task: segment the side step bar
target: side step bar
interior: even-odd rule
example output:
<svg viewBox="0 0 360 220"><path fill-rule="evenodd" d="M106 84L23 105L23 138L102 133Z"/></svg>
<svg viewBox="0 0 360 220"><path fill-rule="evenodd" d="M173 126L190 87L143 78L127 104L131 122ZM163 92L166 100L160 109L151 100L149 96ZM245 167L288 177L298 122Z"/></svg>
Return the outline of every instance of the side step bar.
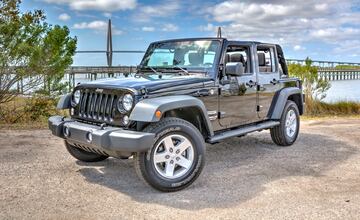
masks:
<svg viewBox="0 0 360 220"><path fill-rule="evenodd" d="M249 133L262 130L264 129L268 129L276 126L280 124L280 122L276 121L267 121L256 124L242 127L241 127L237 129L226 131L219 134L214 135L214 136L207 140L207 142L213 144L219 142L219 141L227 138L239 136Z"/></svg>

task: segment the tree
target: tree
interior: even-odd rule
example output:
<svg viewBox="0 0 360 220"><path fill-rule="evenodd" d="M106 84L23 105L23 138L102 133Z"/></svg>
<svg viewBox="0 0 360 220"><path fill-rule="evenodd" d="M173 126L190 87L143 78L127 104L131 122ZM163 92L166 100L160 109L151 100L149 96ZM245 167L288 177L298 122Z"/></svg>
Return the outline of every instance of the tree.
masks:
<svg viewBox="0 0 360 220"><path fill-rule="evenodd" d="M22 13L19 9L22 0L1 0L0 3L0 104L10 101L20 93L33 92L43 86L48 94L54 91L59 91L60 80L64 75L65 70L73 63L72 58L75 52L76 48L77 39L69 36L69 29L65 26L62 27L57 25L53 26L47 23L45 15L42 10L36 10ZM23 91L16 90L19 86Z"/></svg>
<svg viewBox="0 0 360 220"><path fill-rule="evenodd" d="M328 89L329 89L331 85L330 85L329 81L322 79L318 77L318 71L317 67L313 66L312 67L312 62L310 58L307 57L305 61L305 65L296 64L292 64L288 65L290 75L293 76L297 77L301 79L303 83L303 86L306 102L320 101L326 97L326 93Z"/></svg>

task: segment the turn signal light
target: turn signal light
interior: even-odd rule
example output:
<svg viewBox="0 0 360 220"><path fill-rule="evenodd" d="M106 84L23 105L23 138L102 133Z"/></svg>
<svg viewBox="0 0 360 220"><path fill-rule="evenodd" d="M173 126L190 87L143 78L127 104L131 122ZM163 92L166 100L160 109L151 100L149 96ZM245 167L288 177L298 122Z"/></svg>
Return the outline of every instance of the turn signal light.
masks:
<svg viewBox="0 0 360 220"><path fill-rule="evenodd" d="M162 112L158 110L158 112L157 110L155 114L156 118L160 119L162 115Z"/></svg>

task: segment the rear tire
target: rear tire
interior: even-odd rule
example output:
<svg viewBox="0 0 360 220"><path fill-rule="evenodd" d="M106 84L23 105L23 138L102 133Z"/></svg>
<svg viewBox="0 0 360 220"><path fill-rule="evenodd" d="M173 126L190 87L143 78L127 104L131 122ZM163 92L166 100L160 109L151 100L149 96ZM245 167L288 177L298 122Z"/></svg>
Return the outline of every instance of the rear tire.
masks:
<svg viewBox="0 0 360 220"><path fill-rule="evenodd" d="M297 106L295 102L288 100L284 108L280 121L280 125L277 126L270 129L271 137L274 143L280 146L289 146L293 144L296 140L298 136L299 133L300 123L299 111Z"/></svg>
<svg viewBox="0 0 360 220"><path fill-rule="evenodd" d="M184 120L176 118L165 118L158 122L150 125L143 130L146 132L155 133L154 145L146 152L141 152L136 154L134 162L136 171L139 177L155 189L166 192L171 192L180 190L185 188L194 182L200 174L203 168L205 161L205 144L204 139L199 130L190 123Z"/></svg>
<svg viewBox="0 0 360 220"><path fill-rule="evenodd" d="M76 147L71 145L66 141L65 140L65 145L68 152L75 158L81 161L86 162L97 162L102 161L108 158L108 156L96 154L96 153L89 152Z"/></svg>

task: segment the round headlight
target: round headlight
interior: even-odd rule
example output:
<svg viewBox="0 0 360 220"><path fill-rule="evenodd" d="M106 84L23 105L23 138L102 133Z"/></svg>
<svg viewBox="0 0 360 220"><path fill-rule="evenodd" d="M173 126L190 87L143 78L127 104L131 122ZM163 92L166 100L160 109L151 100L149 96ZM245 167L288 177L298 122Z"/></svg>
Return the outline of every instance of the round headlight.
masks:
<svg viewBox="0 0 360 220"><path fill-rule="evenodd" d="M73 95L73 100L74 104L77 104L75 105L79 104L80 98L80 93L81 95L80 90L76 90Z"/></svg>
<svg viewBox="0 0 360 220"><path fill-rule="evenodd" d="M126 111L130 111L133 106L133 96L131 94L127 94L123 96L122 101L122 105L124 110Z"/></svg>

